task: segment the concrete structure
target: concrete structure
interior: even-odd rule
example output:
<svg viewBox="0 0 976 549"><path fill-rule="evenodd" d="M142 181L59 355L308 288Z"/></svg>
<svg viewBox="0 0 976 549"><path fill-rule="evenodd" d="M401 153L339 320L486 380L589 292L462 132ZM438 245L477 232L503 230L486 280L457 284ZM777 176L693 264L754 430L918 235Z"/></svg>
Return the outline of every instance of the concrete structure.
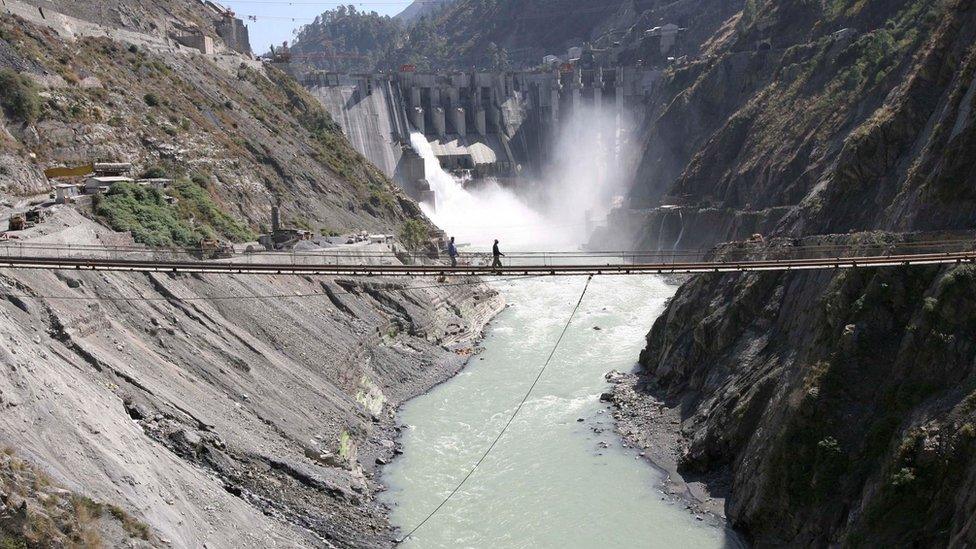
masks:
<svg viewBox="0 0 976 549"><path fill-rule="evenodd" d="M95 194L105 192L107 192L113 184L125 182L133 182L133 179L125 176L94 176L88 178L85 183L85 194Z"/></svg>
<svg viewBox="0 0 976 549"><path fill-rule="evenodd" d="M412 131L424 134L443 167L481 177L515 178L527 171L538 170L551 159L551 151L560 126L578 108L593 107L618 113L618 122L624 110L644 99L659 76L661 71L638 66L614 66L612 49L597 50L587 45L569 52L578 55L577 62L551 70L506 72L417 72L410 66L394 74L338 74L319 70L295 75L323 104L338 122L356 149L396 181L415 198L424 202L430 196L422 161L407 153ZM615 128L600 128L615 133Z"/></svg>
<svg viewBox="0 0 976 549"><path fill-rule="evenodd" d="M93 171L96 176L109 176L126 174L131 171L132 166L130 163L110 162L99 162L93 164Z"/></svg>
<svg viewBox="0 0 976 549"><path fill-rule="evenodd" d="M234 11L212 0L198 0L199 3L211 11L215 17L214 26L215 32L225 43L229 49L248 56L252 56L252 50L249 41L249 33L248 29L242 20L236 17Z"/></svg>
<svg viewBox="0 0 976 549"><path fill-rule="evenodd" d="M215 25L216 32L227 45L231 49L237 52L249 56L253 55L249 41L249 31L241 19L236 18L226 13Z"/></svg>
<svg viewBox="0 0 976 549"><path fill-rule="evenodd" d="M292 249L298 242L305 241L309 241L313 239L313 234L307 230L282 228L280 220L280 210L278 206L272 206L271 213L271 233L259 235L258 242L269 251Z"/></svg>
<svg viewBox="0 0 976 549"><path fill-rule="evenodd" d="M169 188L174 180L163 178L149 178L147 179L139 179L135 181L138 185L146 187L150 187L161 191Z"/></svg>
<svg viewBox="0 0 976 549"><path fill-rule="evenodd" d="M58 204L66 204L71 202L83 193L84 185L63 183L55 185L55 202Z"/></svg>
<svg viewBox="0 0 976 549"><path fill-rule="evenodd" d="M674 46L678 39L679 33L685 30L680 28L677 24L669 23L662 26L655 27L644 32L645 38L656 38L658 42L659 51L662 56L666 56Z"/></svg>
<svg viewBox="0 0 976 549"><path fill-rule="evenodd" d="M195 49L206 55L211 55L215 52L214 47L213 39L209 36L201 34L193 34L191 35L185 35L176 38L177 42L184 46Z"/></svg>

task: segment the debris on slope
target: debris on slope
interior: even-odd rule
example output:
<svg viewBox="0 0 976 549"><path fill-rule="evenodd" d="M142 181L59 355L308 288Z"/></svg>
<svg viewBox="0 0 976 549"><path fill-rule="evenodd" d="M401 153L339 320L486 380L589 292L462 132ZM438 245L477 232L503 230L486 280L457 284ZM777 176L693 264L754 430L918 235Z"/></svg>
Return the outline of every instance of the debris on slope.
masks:
<svg viewBox="0 0 976 549"><path fill-rule="evenodd" d="M9 366L0 384L3 405L0 438L69 489L128 508L157 535L181 546L225 546L262 545L372 547L389 545L391 535L382 506L372 497L379 488L376 465L388 461L395 450L393 414L398 404L456 373L464 363L451 347L478 337L484 324L502 307L499 297L481 284L410 290L407 283L372 279L367 286L356 280L315 277L236 276L6 271L0 273L0 362ZM46 241L68 240L76 244L107 242L120 237L61 206L46 225ZM393 329L401 322L412 322L411 330Z"/></svg>

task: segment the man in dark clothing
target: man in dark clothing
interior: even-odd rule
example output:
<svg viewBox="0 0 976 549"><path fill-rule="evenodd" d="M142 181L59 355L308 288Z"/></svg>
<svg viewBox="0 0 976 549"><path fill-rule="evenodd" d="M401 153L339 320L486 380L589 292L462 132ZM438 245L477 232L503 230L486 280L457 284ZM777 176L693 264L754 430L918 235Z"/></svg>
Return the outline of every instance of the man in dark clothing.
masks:
<svg viewBox="0 0 976 549"><path fill-rule="evenodd" d="M504 254L500 252L498 245L499 241L496 239L493 246L493 261L492 268L498 268L503 266L501 262L500 257L504 256Z"/></svg>
<svg viewBox="0 0 976 549"><path fill-rule="evenodd" d="M451 236L447 249L448 254L450 258L452 267L457 267L457 262L458 252L455 243L455 238Z"/></svg>

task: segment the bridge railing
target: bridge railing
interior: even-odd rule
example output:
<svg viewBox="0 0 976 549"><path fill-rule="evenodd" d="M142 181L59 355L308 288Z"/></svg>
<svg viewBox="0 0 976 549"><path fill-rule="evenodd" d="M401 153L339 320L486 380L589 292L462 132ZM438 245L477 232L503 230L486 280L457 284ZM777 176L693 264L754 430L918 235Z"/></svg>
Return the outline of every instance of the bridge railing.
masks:
<svg viewBox="0 0 976 549"><path fill-rule="evenodd" d="M973 251L976 247L976 241L967 237L941 240L922 240L907 242L860 242L844 244L824 243L820 244L744 242L722 244L714 248L693 250L617 251L512 251L502 258L503 264L510 266L609 265L632 264L680 264L710 261L733 262L764 260L816 259L840 257L874 257L895 255ZM450 262L445 254L367 249L330 248L301 251L238 251L223 253L195 248L166 248L135 245L85 245L58 243L20 242L10 240L0 242L0 255L8 257L33 257L75 259L102 259L163 262L222 261L239 263L294 265L442 265ZM487 266L492 264L492 255L486 252L465 252L459 256L459 265Z"/></svg>

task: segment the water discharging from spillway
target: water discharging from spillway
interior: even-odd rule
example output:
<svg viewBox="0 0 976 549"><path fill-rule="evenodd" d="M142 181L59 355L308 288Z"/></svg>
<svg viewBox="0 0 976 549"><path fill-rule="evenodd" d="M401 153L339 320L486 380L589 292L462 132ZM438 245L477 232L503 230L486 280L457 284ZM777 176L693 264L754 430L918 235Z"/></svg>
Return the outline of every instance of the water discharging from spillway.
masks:
<svg viewBox="0 0 976 549"><path fill-rule="evenodd" d="M494 239L500 239L504 246L522 248L541 245L557 245L558 235L548 231L545 218L527 205L513 192L490 180L473 191L466 190L456 178L441 168L430 144L422 133L413 133L411 137L411 144L424 160L427 179L436 197L436 207L426 203L420 204L424 212L438 227L443 228L460 243L469 244L480 247L490 246Z"/></svg>
<svg viewBox="0 0 976 549"><path fill-rule="evenodd" d="M608 277L595 279L559 350L524 408L494 450L461 490L404 545L416 548L492 548L527 547L589 548L718 547L736 543L722 526L696 519L680 502L662 495L663 474L638 458L638 450L623 448L599 395L606 390L605 373L613 369L628 371L633 367L647 331L674 289L658 277ZM403 454L384 470L385 500L391 507L391 521L405 534L428 515L472 467L509 418L545 360L585 284L585 278L554 278L493 282L510 306L494 320L479 353L456 378L407 403L401 410ZM414 145L428 161L427 174L439 205L426 213L447 232L482 247L494 236L516 248L535 244L539 235L548 234L546 217L533 211L508 190L492 186L470 194L440 168L422 135Z"/></svg>

